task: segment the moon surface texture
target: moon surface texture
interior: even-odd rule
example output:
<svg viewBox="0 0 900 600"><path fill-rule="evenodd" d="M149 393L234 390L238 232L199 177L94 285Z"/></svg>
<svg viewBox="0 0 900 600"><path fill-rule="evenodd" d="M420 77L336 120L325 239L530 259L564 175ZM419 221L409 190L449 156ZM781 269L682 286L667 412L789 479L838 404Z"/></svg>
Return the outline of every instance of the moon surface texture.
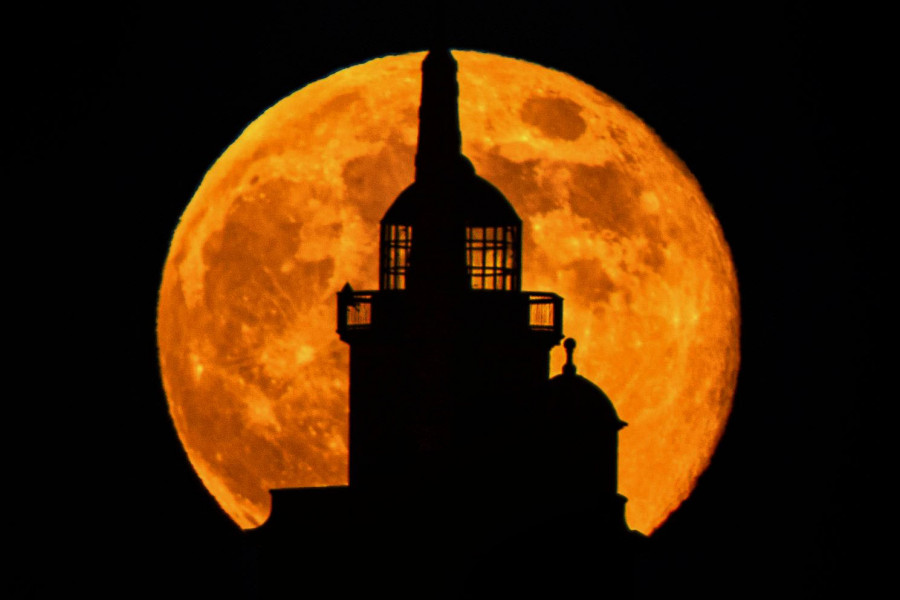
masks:
<svg viewBox="0 0 900 600"><path fill-rule="evenodd" d="M288 96L251 123L209 170L178 223L165 266L158 306L158 340L163 381L174 423L194 469L225 511L243 528L257 527L268 518L271 488L347 484L349 350L336 335L336 292L348 281L357 289L377 289L378 226L385 210L414 177L422 53L381 58L337 72ZM712 456L731 409L739 363L739 300L735 270L721 228L693 175L646 124L608 96L566 74L520 60L469 51L456 51L463 150L478 172L506 195L523 219L523 290L553 291L564 297L564 334L578 339L577 370L605 390L628 425L619 436L620 493L628 497L627 518L630 527L649 534L687 497ZM551 354L552 376L560 371L566 356L559 346Z"/></svg>

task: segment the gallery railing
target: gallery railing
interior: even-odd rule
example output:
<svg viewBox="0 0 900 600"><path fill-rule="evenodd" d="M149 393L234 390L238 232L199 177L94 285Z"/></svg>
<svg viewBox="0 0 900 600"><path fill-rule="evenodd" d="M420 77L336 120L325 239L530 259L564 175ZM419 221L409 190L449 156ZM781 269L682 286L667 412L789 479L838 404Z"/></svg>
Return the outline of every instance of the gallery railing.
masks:
<svg viewBox="0 0 900 600"><path fill-rule="evenodd" d="M544 292L521 292L528 297L529 313L529 327L533 330L551 332L562 336L562 298L556 294Z"/></svg>
<svg viewBox="0 0 900 600"><path fill-rule="evenodd" d="M351 331L369 329L373 323L373 305L379 292L370 290L362 291L355 291L348 287L338 293L337 330L341 334ZM528 326L532 331L552 333L562 337L562 298L554 293L540 292L515 293L518 298L524 298L527 305ZM506 294L510 292L477 291L479 295ZM516 311L525 307L520 300L512 303ZM510 314L514 322L521 318ZM389 291L386 293L392 295L403 292ZM509 306L504 300L499 306ZM385 298L376 302L382 303L388 300ZM494 307L499 305L491 302ZM385 310L389 306L383 306Z"/></svg>

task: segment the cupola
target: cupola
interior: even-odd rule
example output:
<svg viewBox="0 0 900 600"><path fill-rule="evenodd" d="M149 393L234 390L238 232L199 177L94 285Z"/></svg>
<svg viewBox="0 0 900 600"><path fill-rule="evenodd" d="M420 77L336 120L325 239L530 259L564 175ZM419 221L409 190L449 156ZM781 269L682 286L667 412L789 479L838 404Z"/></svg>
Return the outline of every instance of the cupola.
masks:
<svg viewBox="0 0 900 600"><path fill-rule="evenodd" d="M458 107L457 64L449 50L443 48L430 51L422 66L422 91L415 181L398 196L381 221L379 286L381 290L430 290L438 292L459 292L467 290L492 290L521 291L521 220L510 203L498 189L477 175L469 160L462 154Z"/></svg>

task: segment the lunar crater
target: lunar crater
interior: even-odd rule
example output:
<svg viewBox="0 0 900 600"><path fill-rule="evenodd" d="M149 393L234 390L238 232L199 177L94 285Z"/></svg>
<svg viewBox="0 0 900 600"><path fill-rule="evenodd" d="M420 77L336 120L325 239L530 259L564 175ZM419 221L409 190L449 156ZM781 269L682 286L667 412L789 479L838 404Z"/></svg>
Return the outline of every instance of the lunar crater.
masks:
<svg viewBox="0 0 900 600"><path fill-rule="evenodd" d="M584 108L571 99L560 97L550 97L532 96L525 101L520 111L520 117L523 122L535 127L545 136L550 138L571 141L578 139L586 132L587 124L580 114Z"/></svg>

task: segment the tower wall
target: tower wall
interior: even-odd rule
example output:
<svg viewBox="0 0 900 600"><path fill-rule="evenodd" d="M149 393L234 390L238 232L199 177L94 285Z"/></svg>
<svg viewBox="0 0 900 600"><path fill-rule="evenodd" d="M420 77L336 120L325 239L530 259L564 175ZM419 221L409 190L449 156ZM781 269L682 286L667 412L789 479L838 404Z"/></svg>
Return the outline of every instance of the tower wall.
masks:
<svg viewBox="0 0 900 600"><path fill-rule="evenodd" d="M500 484L517 475L529 427L535 408L534 394L546 382L549 372L549 350L557 340L527 330L509 338L492 335L489 328L470 326L407 332L398 336L395 331L364 331L351 341L350 388L350 486L392 487Z"/></svg>

